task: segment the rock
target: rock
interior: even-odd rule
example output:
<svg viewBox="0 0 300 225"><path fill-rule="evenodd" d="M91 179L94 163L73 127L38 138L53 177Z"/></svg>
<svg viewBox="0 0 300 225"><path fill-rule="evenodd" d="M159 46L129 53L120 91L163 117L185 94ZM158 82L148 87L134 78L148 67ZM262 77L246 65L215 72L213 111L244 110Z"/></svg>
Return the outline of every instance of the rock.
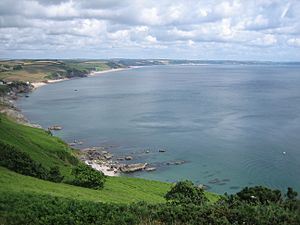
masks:
<svg viewBox="0 0 300 225"><path fill-rule="evenodd" d="M62 130L62 127L57 125L54 125L48 128L50 130Z"/></svg>
<svg viewBox="0 0 300 225"><path fill-rule="evenodd" d="M127 156L126 155L125 160L132 160L134 158L131 156Z"/></svg>
<svg viewBox="0 0 300 225"><path fill-rule="evenodd" d="M184 163L184 161L177 161L173 164L178 165L180 165Z"/></svg>
<svg viewBox="0 0 300 225"><path fill-rule="evenodd" d="M146 150L145 153L150 153L150 151L148 150Z"/></svg>
<svg viewBox="0 0 300 225"><path fill-rule="evenodd" d="M154 167L149 167L145 169L147 172L155 171L157 169Z"/></svg>
<svg viewBox="0 0 300 225"><path fill-rule="evenodd" d="M113 156L113 155L109 153L105 153L107 154L104 154L104 158L107 160L111 159Z"/></svg>
<svg viewBox="0 0 300 225"><path fill-rule="evenodd" d="M186 161L182 160L176 160L178 161L174 161L166 162L166 165L180 165L186 163Z"/></svg>
<svg viewBox="0 0 300 225"><path fill-rule="evenodd" d="M77 144L75 143L69 143L69 146L75 146Z"/></svg>
<svg viewBox="0 0 300 225"><path fill-rule="evenodd" d="M147 164L148 163L139 163L135 164L130 164L122 166L119 168L121 172L128 173L137 171L144 170Z"/></svg>
<svg viewBox="0 0 300 225"><path fill-rule="evenodd" d="M166 152L166 150L164 149L160 149L157 151L162 152Z"/></svg>

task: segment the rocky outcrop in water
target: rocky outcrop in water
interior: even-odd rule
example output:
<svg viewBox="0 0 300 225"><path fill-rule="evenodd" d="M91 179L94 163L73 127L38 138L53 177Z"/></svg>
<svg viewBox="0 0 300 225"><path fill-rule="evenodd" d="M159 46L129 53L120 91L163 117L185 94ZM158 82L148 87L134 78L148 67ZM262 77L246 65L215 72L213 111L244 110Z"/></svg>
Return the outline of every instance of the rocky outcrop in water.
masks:
<svg viewBox="0 0 300 225"><path fill-rule="evenodd" d="M124 165L119 167L120 171L125 173L129 173L137 171L144 170L146 168L147 164L148 163L138 163L134 164L130 164Z"/></svg>

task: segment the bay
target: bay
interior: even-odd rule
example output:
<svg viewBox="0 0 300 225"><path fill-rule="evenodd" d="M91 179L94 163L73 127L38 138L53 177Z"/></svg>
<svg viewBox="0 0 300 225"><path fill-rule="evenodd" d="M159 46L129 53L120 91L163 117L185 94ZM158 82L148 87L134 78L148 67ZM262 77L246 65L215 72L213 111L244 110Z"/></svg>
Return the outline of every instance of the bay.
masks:
<svg viewBox="0 0 300 225"><path fill-rule="evenodd" d="M26 98L19 98L17 105L31 122L40 124L45 128L55 124L61 125L64 129L54 133L68 142L73 142L74 139L83 141L83 146L105 146L116 155L133 155L133 162L146 162L157 167L157 171L135 173L130 176L173 182L187 178L198 184L206 184L211 190L219 193L234 192L247 185L263 185L284 190L290 185L300 192L300 67L296 65L273 65L180 65L144 67L109 73L47 85L37 89ZM184 160L184 164L174 166L172 162ZM166 149L165 153L159 153L157 149ZM146 155L146 149L151 151Z"/></svg>

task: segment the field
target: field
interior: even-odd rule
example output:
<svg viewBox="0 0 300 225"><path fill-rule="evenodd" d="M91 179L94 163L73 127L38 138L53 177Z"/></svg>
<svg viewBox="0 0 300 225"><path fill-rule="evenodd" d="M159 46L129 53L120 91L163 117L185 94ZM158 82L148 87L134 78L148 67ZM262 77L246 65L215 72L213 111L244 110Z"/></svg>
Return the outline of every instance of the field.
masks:
<svg viewBox="0 0 300 225"><path fill-rule="evenodd" d="M68 77L80 77L88 75L92 71L101 71L110 69L115 68L119 68L123 66L122 65L105 60L96 60L92 61L76 60L9 60L7 61L0 61L0 80L11 81L22 81L37 82L44 81L50 79L58 79Z"/></svg>

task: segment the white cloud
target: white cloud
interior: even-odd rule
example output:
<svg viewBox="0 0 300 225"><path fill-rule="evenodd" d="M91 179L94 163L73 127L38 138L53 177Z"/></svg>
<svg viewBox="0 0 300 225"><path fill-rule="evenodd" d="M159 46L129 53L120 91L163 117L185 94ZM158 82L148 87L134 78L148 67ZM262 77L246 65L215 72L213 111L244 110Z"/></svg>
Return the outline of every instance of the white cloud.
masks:
<svg viewBox="0 0 300 225"><path fill-rule="evenodd" d="M290 38L292 39L288 39L287 43L292 46L295 46L300 47L300 38Z"/></svg>
<svg viewBox="0 0 300 225"><path fill-rule="evenodd" d="M61 54L65 54L65 50L71 48L81 56L83 49L92 49L95 53L99 51L99 59L112 56L125 57L135 54L138 58L140 49L150 48L146 56L159 58L169 56L189 58L191 56L199 56L199 52L208 53L207 58L221 58L234 58L251 57L251 52L261 53L267 59L272 60L281 55L300 60L299 55L295 49L299 50L300 21L300 2L295 0L263 0L251 1L229 0L188 0L184 2L179 0L166 0L158 2L154 0L63 0L15 0L12 5L10 0L0 0L0 52L3 57L7 57L11 55L10 49L21 49L29 54L33 50L42 49L46 58L53 49L61 49ZM249 50L246 57L245 49ZM266 47L273 50L266 51ZM220 53L220 48L225 49ZM117 49L112 52L111 48ZM172 56L172 52L177 55Z"/></svg>

